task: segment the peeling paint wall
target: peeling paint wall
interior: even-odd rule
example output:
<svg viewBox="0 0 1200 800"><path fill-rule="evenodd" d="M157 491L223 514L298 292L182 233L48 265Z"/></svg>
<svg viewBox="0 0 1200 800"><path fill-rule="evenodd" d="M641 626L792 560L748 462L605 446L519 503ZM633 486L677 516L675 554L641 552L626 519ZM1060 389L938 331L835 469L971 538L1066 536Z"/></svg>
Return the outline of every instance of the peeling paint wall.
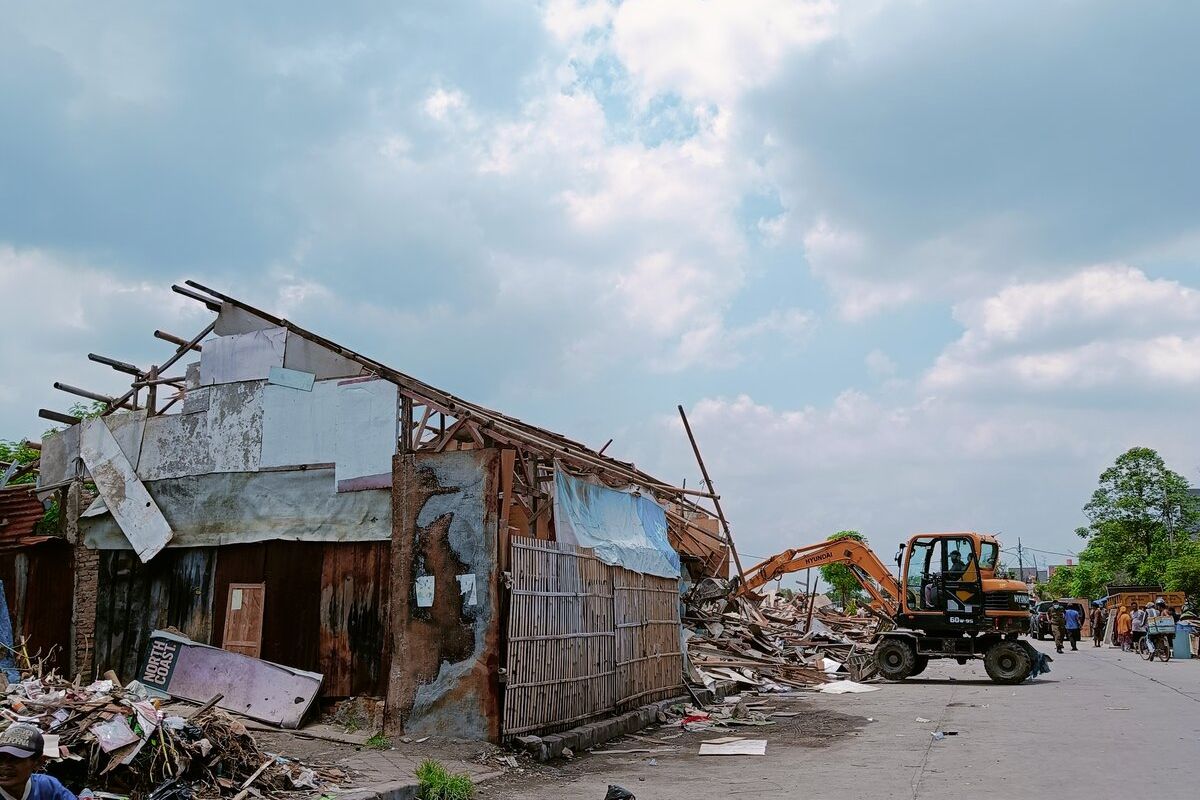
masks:
<svg viewBox="0 0 1200 800"><path fill-rule="evenodd" d="M497 450L483 450L447 453L397 456L394 461L392 568L392 619L393 653L388 692L388 728L394 732L475 740L499 740L500 716L498 672L500 628L497 559Z"/></svg>

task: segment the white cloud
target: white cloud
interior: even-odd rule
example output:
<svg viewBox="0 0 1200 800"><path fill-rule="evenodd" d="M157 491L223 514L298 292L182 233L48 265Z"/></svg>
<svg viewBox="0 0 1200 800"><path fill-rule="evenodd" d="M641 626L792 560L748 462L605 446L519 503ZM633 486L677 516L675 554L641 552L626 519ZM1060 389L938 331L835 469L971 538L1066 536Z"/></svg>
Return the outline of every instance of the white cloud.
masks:
<svg viewBox="0 0 1200 800"><path fill-rule="evenodd" d="M197 333L208 317L198 304L170 291L170 284L126 279L107 270L42 250L17 248L0 242L0 296L5 297L6 323L10 333L0 339L0 418L18 420L16 430L0 430L0 437L37 435L50 424L33 416L38 406L62 411L81 399L51 389L56 379L104 394L119 395L128 390L130 377L85 360L91 351L147 367L173 355L174 347L150 336L157 327L187 338ZM22 330L29 335L13 335Z"/></svg>
<svg viewBox="0 0 1200 800"><path fill-rule="evenodd" d="M468 103L466 95L458 89L447 90L439 87L431 92L425 99L422 105L424 113L431 118L440 122L446 121L454 115L466 110Z"/></svg>
<svg viewBox="0 0 1200 800"><path fill-rule="evenodd" d="M769 82L787 53L829 39L834 33L835 5L828 0L629 0L620 5L612 22L613 49L640 86L644 99L663 93L677 93L686 98L728 106L746 89Z"/></svg>
<svg viewBox="0 0 1200 800"><path fill-rule="evenodd" d="M1200 387L1200 291L1169 280L1152 279L1136 268L1118 265L1087 268L1065 278L1014 284L981 301L963 303L955 307L955 316L966 326L962 337L943 352L923 380L930 390L992 390L999 385L1009 390L1058 391L1085 391L1108 387L1137 392L1167 387Z"/></svg>
<svg viewBox="0 0 1200 800"><path fill-rule="evenodd" d="M1123 410L1057 408L1019 403L996 404L933 398L887 399L849 388L822 405L771 405L746 395L704 398L687 411L743 553L764 556L822 539L840 529L857 529L865 533L879 553L887 558L895 544L921 531L970 530L997 532L1008 545L1021 535L1027 543L1055 550L1080 547L1072 531L1082 522L1081 508L1094 488L1096 476L1122 452L1134 445L1156 446L1176 469L1191 472L1200 434L1194 427L1181 432L1170 418ZM637 463L665 477L693 481L695 469L679 420L664 415L644 444Z"/></svg>

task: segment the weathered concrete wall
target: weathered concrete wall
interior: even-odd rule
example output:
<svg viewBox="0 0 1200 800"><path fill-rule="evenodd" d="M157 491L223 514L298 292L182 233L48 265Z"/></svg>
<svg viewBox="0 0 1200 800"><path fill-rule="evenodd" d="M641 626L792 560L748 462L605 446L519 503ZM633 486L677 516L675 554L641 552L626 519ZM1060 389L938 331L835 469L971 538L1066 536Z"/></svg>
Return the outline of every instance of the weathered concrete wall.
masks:
<svg viewBox="0 0 1200 800"><path fill-rule="evenodd" d="M392 618L393 652L388 691L388 729L395 732L497 742L501 731L498 674L500 625L497 559L497 450L486 450L394 457L392 568Z"/></svg>

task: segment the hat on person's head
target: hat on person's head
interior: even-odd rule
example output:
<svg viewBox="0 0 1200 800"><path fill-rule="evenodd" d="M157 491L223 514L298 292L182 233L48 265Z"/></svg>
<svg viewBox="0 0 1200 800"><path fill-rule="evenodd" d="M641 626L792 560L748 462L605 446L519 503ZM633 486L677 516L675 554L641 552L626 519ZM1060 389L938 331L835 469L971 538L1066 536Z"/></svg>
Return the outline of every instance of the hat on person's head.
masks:
<svg viewBox="0 0 1200 800"><path fill-rule="evenodd" d="M1165 599L1161 597L1159 597L1155 602L1156 605L1166 605Z"/></svg>
<svg viewBox="0 0 1200 800"><path fill-rule="evenodd" d="M41 754L44 746L42 734L35 726L25 723L14 723L0 733L0 753L6 754L20 758L30 758Z"/></svg>

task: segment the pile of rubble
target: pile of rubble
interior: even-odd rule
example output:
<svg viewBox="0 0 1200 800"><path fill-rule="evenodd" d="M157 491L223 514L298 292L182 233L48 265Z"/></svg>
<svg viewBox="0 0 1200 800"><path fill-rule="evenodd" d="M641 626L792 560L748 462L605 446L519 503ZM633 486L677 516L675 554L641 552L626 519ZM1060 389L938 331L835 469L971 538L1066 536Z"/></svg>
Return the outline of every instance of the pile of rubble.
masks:
<svg viewBox="0 0 1200 800"><path fill-rule="evenodd" d="M695 685L711 686L715 681L730 681L762 691L788 691L845 679L863 683L875 675L872 641L880 623L874 617L842 616L821 596L768 594L760 600L731 595L725 582L710 579L698 584L685 596L686 610L685 619L690 677Z"/></svg>
<svg viewBox="0 0 1200 800"><path fill-rule="evenodd" d="M345 777L339 770L315 768L260 750L244 725L217 707L220 695L198 709L171 713L137 681L122 687L107 679L83 686L52 674L42 677L25 673L23 680L7 684L0 706L0 730L15 722L33 723L44 732L47 770L70 785L84 785L119 797L188 800L195 797L279 797L294 792L309 796L332 787Z"/></svg>

